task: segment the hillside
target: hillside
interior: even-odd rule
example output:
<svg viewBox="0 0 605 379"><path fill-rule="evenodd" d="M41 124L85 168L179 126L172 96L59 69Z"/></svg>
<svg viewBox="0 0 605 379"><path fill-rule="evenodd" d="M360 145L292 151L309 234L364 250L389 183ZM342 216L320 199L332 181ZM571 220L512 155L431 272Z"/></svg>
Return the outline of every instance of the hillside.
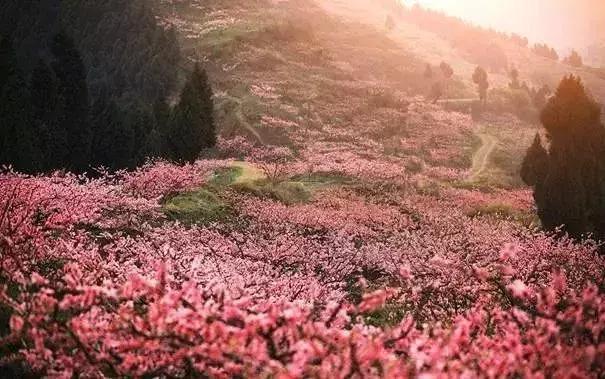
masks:
<svg viewBox="0 0 605 379"><path fill-rule="evenodd" d="M375 6L375 23L362 23L342 13L336 2L294 4L289 2L242 5L237 3L220 2L206 8L200 4L189 7L182 3L175 7L159 7L165 22L177 25L181 32L181 43L190 59L199 59L207 63L217 91L218 122L225 136L243 135L258 143L291 145L314 154L334 148L324 142L345 141L363 155L382 156L386 150L388 158L405 167L408 161L419 161L433 171L444 171L435 178L456 176L453 172L461 173L470 168L473 151L480 141L475 133L487 125L494 135L500 135L501 141L489 163L493 175L483 178L508 187L519 185L518 170L521 158L535 131L535 126L506 116L486 119L475 122L463 114L447 112L421 99L429 95L431 83L423 75L426 57L398 38L398 31L387 32L384 27L385 11ZM441 58L451 62L456 73L447 86L446 97L475 98L475 90L469 79L475 66L451 54L438 50L447 43L433 38L427 39L436 51L433 60L437 66ZM352 13L370 16L370 12L350 8ZM494 74L503 84L508 82L508 78ZM434 122L444 124L443 128L430 126ZM432 121L433 113L439 121ZM520 143L511 138L521 138ZM400 33L408 36L414 33Z"/></svg>
<svg viewBox="0 0 605 379"><path fill-rule="evenodd" d="M186 119L191 108L181 100L200 86L207 93L205 72L213 86L217 143L195 159L178 163L155 158L130 171L100 172L94 178L62 171L32 177L8 169L0 173L0 285L0 352L0 377L343 378L472 377L563 377L573 372L579 377L601 377L605 372L605 263L599 242L543 231L531 192L518 175L524 155L540 129L529 89L510 90L507 72L489 72L492 91L482 108L471 76L477 64L444 37L401 19L379 3L363 0L155 0L149 3L162 30L174 30L186 71L193 70L174 113ZM533 55L528 49L503 43L501 48L531 86L554 85L568 68ZM584 69L578 69L593 93L605 99L605 81ZM527 100L516 109L503 99L522 92ZM438 67L443 60L455 70L451 78Z"/></svg>
<svg viewBox="0 0 605 379"><path fill-rule="evenodd" d="M470 26L464 30L467 39L466 44L476 44L479 49L492 43L497 44L504 52L504 63L519 70L523 79L536 86L546 84L554 89L562 76L569 73L580 75L588 87L601 102L605 102L605 78L601 75L596 75L588 68L576 68L538 56L525 46L520 46L513 40L502 38L492 31L477 32L477 28ZM427 29L420 23L414 23L413 14L411 18L404 17L398 20L396 28L389 33L389 37L398 42L402 48L415 54L420 58L429 62L436 62L443 60L450 62L460 77L469 81L475 66L481 62L469 56L466 50L458 47L448 39L456 36L438 28ZM389 6L380 6L380 2L361 0L355 0L349 2L329 1L319 2L329 11L343 16L350 20L356 20L383 29L386 16L391 14L398 18L395 11ZM506 70L490 73L495 85L505 85L509 80ZM436 16L446 19L456 20L445 16ZM382 3L389 4L388 0Z"/></svg>

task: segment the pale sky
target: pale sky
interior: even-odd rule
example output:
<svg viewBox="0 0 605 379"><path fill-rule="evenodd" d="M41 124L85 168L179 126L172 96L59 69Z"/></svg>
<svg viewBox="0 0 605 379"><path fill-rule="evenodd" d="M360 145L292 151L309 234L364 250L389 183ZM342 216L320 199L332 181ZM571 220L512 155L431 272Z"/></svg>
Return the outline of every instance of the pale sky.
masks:
<svg viewBox="0 0 605 379"><path fill-rule="evenodd" d="M516 32L527 37L533 42L546 42L560 49L572 47L582 48L596 41L605 39L605 0L402 0L406 4L418 3L424 6L442 10L449 14L482 26L488 26L498 30L509 32Z"/></svg>

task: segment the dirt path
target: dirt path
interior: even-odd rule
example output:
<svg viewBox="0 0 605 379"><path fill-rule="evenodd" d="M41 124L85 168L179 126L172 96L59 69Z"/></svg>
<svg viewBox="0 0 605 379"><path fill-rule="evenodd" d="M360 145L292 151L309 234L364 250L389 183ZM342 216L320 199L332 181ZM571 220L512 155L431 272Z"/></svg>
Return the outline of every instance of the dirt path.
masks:
<svg viewBox="0 0 605 379"><path fill-rule="evenodd" d="M239 126L244 128L246 130L253 136L254 136L261 145L265 144L261 136L255 128L248 122L241 109L242 105L242 101L241 100L226 93L216 95L224 100L222 101L231 101L235 103L236 107L234 111L235 116L239 122Z"/></svg>
<svg viewBox="0 0 605 379"><path fill-rule="evenodd" d="M477 133L481 140L482 144L479 150L473 155L472 166L468 179L469 181L473 181L477 179L481 174L483 174L487 167L491 153L492 153L497 145L498 141L494 136L484 132L479 132L481 133Z"/></svg>

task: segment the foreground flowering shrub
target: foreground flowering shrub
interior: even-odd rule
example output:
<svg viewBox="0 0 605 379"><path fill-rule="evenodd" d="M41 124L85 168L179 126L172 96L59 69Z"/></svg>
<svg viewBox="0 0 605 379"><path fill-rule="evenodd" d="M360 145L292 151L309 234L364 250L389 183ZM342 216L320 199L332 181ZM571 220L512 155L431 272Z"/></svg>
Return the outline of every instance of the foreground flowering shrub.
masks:
<svg viewBox="0 0 605 379"><path fill-rule="evenodd" d="M434 325L419 328L410 316L393 328L382 330L364 325L362 315L378 309L397 294L396 290L381 290L365 295L358 307L345 303L314 304L253 302L249 298L227 298L218 286L201 289L191 282L176 284L162 268L152 280L134 276L123 285L83 286L81 271L69 266L63 279L53 283L37 275L25 284L28 294L13 302L15 311L11 319L12 336L25 342L21 353L33 368L49 375L120 376L152 376L160 374L179 377L194 376L229 377L237 376L326 377L406 377L424 374L438 374L474 376L587 376L605 372L605 305L603 295L592 284L579 293L566 287L564 277L555 277L549 287L536 291L519 281L493 281L494 295L485 296L473 310L456 318L449 327ZM507 306L490 307L491 297L499 295L507 300Z"/></svg>
<svg viewBox="0 0 605 379"><path fill-rule="evenodd" d="M0 299L9 325L0 342L1 364L23 365L34 374L51 377L324 377L411 377L420 375L482 377L548 376L598 377L605 374L604 262L591 241L581 244L530 232L510 222L466 217L463 212L418 194L413 197L385 187L324 188L313 202L289 207L271 200L233 194L240 217L226 224L184 226L167 220L162 214L160 200L174 192L199 186L214 168L229 164L225 160L178 167L158 161L130 174L106 175L94 180L67 175L29 177L7 172L0 176Z"/></svg>
<svg viewBox="0 0 605 379"><path fill-rule="evenodd" d="M122 174L123 189L132 196L141 197L148 199L157 199L167 195L190 189L202 185L205 181L208 175L218 168L228 165L226 161L205 160L182 166L178 166L164 161L149 162L135 171Z"/></svg>

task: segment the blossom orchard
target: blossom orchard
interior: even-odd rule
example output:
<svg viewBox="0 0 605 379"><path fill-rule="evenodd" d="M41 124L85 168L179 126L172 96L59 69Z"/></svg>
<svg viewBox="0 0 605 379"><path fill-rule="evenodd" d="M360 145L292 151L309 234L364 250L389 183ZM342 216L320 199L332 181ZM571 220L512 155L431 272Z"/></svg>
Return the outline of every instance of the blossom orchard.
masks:
<svg viewBox="0 0 605 379"><path fill-rule="evenodd" d="M591 377L605 374L605 317L603 261L592 242L579 243L525 230L512 222L472 219L423 195L362 191L357 187L324 190L312 203L292 206L246 194L230 193L239 217L229 224L185 225L167 219L161 211L161 202L173 193L198 188L215 169L231 164L227 161L203 161L180 168L165 162L151 163L133 173L106 174L97 179L57 174L44 177L28 177L9 172L1 174L0 219L2 278L2 302L10 312L10 330L2 336L2 349L12 352L2 362L20 362L33 372L50 377L187 376L230 377L409 377L423 375L480 377L520 376ZM390 321L376 324L382 317Z"/></svg>

